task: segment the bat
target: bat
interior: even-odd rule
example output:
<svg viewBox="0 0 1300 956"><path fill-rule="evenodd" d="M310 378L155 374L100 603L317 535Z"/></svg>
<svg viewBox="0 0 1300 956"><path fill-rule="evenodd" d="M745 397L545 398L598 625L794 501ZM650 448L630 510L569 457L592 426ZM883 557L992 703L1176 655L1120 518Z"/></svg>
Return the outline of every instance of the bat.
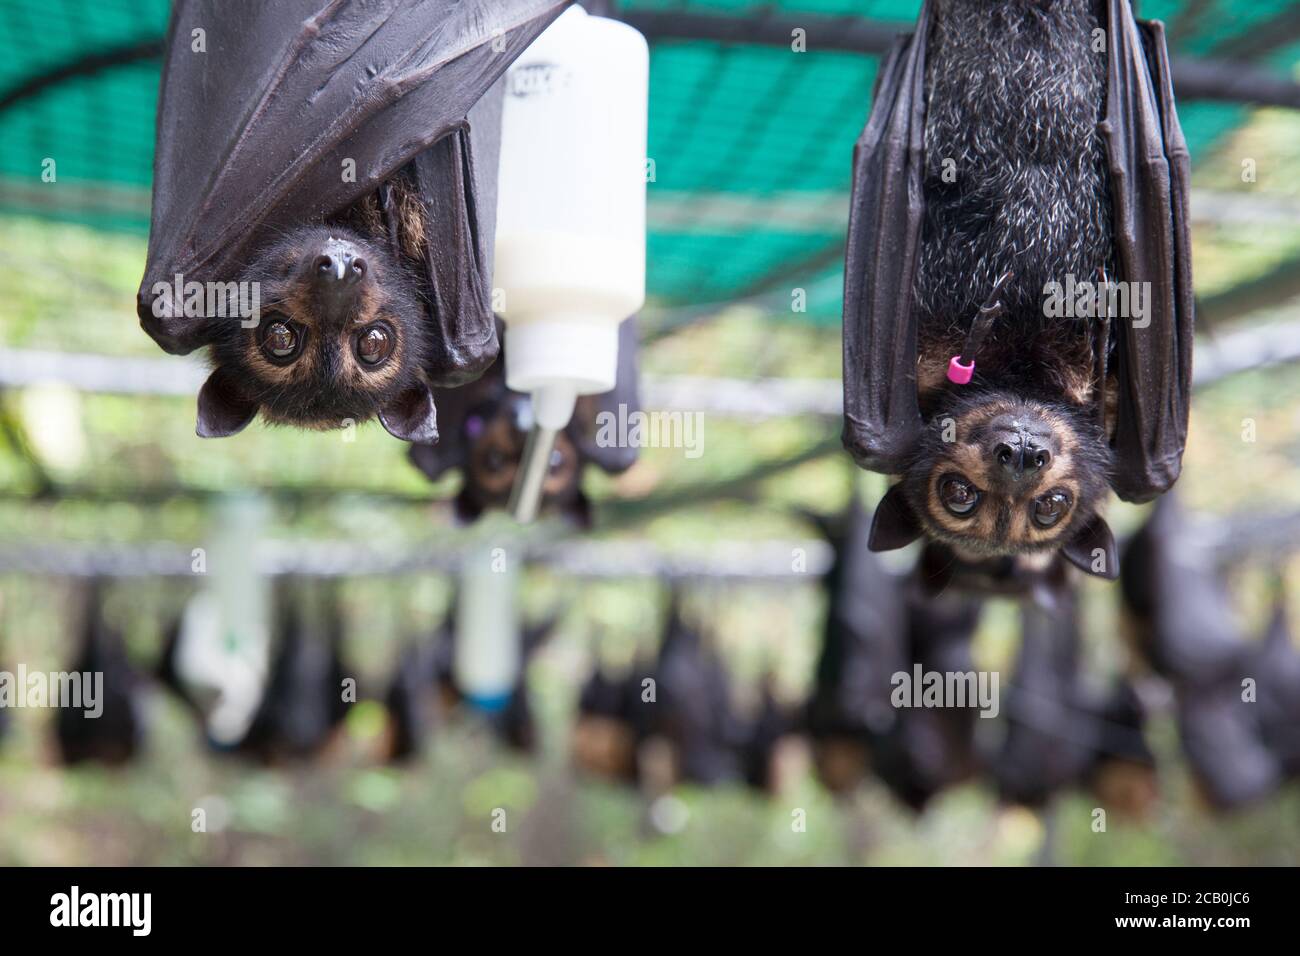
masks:
<svg viewBox="0 0 1300 956"><path fill-rule="evenodd" d="M713 652L706 649L699 632L686 624L681 615L679 592L672 590L663 636L654 672L656 702L650 714L648 737L657 739L667 745L663 753L671 755L670 765L657 775L653 767L649 776L662 778L663 782L685 780L708 786L742 780L743 768L738 749L741 732L731 708L731 685L724 665Z"/></svg>
<svg viewBox="0 0 1300 956"><path fill-rule="evenodd" d="M890 732L899 714L890 701L890 675L908 668L907 623L903 589L897 576L886 570L869 546L870 521L856 496L838 522L818 522L833 549L833 561L822 582L829 601L821 649L804 718L812 743L815 769L821 782L835 794L853 790L868 771L870 742Z"/></svg>
<svg viewBox="0 0 1300 956"><path fill-rule="evenodd" d="M871 542L878 551L899 548L921 537L944 543L962 560L1009 557L1038 568L1059 556L1085 572L1113 580L1118 571L1113 537L1101 512L1111 489L1126 501L1145 502L1169 490L1178 476L1186 437L1194 324L1188 224L1189 154L1177 120L1162 25L1135 20L1128 0L925 0L914 35L899 38L882 65L868 122L854 149L843 315L844 444L861 467L899 478L877 506Z"/></svg>
<svg viewBox="0 0 1300 956"><path fill-rule="evenodd" d="M55 725L55 735L62 760L66 765L90 761L113 766L125 765L138 755L144 735L144 723L140 699L140 679L128 658L122 634L105 620L103 613L104 583L97 579L85 586L82 598L82 617L76 655L69 672L82 674L83 682L90 675L102 675L100 698L96 703L102 711L95 717L88 716L84 707L63 706L58 709Z"/></svg>
<svg viewBox="0 0 1300 956"><path fill-rule="evenodd" d="M1287 696L1287 668L1283 659L1270 657L1280 649L1266 640L1258 653L1246 640L1225 585L1206 552L1190 539L1183 510L1175 495L1168 495L1156 503L1148 520L1125 546L1121 577L1125 627L1137 654L1152 670L1173 684L1178 731L1182 746L1202 795L1214 808L1227 809L1252 803L1272 792L1279 783L1284 769L1264 738L1264 713ZM1244 701L1242 680L1253 676L1259 685L1259 703Z"/></svg>
<svg viewBox="0 0 1300 956"><path fill-rule="evenodd" d="M946 706L898 709L897 718L887 733L872 742L872 769L901 802L919 813L939 791L972 777L982 768L974 737L978 713L973 703L960 708L947 701ZM905 596L908 659L905 670L910 671L916 663L926 672L953 673L975 672L969 648L980 619L981 602L958 592L932 597L908 591Z"/></svg>
<svg viewBox="0 0 1300 956"><path fill-rule="evenodd" d="M384 699L384 704L389 716L383 757L390 762L401 763L414 759L421 754L440 718L440 690L437 685L439 670L439 643L412 642L401 650Z"/></svg>
<svg viewBox="0 0 1300 956"><path fill-rule="evenodd" d="M741 756L745 782L754 789L770 793L780 793L792 784L797 765L793 756L802 752L793 746L799 728L796 717L775 695L770 674L761 684L758 707L754 715L743 723L744 738L741 745Z"/></svg>
<svg viewBox="0 0 1300 956"><path fill-rule="evenodd" d="M1252 673L1257 681L1262 739L1277 760L1283 773L1292 777L1300 775L1300 656L1293 639L1286 607L1286 595L1283 582L1279 579L1270 620L1253 661Z"/></svg>
<svg viewBox="0 0 1300 956"><path fill-rule="evenodd" d="M1082 775L1082 782L1103 804L1130 818L1144 818L1150 815L1158 795L1157 760L1145 737L1146 711L1133 685L1122 677L1092 706L1100 727L1097 750Z"/></svg>
<svg viewBox="0 0 1300 956"><path fill-rule="evenodd" d="M277 645L263 697L247 731L235 749L270 766L312 758L326 749L346 716L348 704L343 701L343 681L347 677L341 658L343 638L341 616L336 592L329 588L314 617L315 626L304 625L299 602L307 591L291 580L284 580L277 589L276 623Z"/></svg>
<svg viewBox="0 0 1300 956"><path fill-rule="evenodd" d="M968 708L896 708L893 701L895 674L911 672L915 662L927 670L970 671L969 643L979 619L979 604L967 596L934 594L912 587L907 578L886 569L870 547L870 522L855 496L840 522L822 524L835 554L824 581L829 606L822 647L805 716L818 776L831 792L844 793L854 788L870 769L903 803L919 811L936 792L971 775L979 768L973 737L975 712Z"/></svg>
<svg viewBox="0 0 1300 956"><path fill-rule="evenodd" d="M294 0L273 4L231 5L212 0L183 0L175 5L168 33L159 108L148 257L136 304L142 328L167 352L181 355L208 345L213 369L198 395L197 433L205 438L236 434L260 412L269 421L313 428L335 428L377 417L390 434L409 441L435 441L439 430L431 388L461 385L483 373L499 350L490 297L504 70L567 4L568 0L466 0L456 3L424 3Z"/></svg>
<svg viewBox="0 0 1300 956"><path fill-rule="evenodd" d="M456 612L454 604L431 642L414 642L406 646L400 655L385 697L389 720L386 758L393 762L401 762L419 756L433 728L448 718L465 698L454 677L455 628ZM552 633L562 615L562 611L537 624L524 627L521 635L522 667L506 706L488 715L488 721L496 735L514 749L530 753L536 747L537 733L525 676L528 664Z"/></svg>
<svg viewBox="0 0 1300 956"><path fill-rule="evenodd" d="M1201 685L1240 675L1244 671L1248 650L1228 592L1204 548L1200 548L1188 539L1185 515L1176 495L1168 495L1156 503L1147 522L1125 545L1120 585L1126 631L1140 658L1158 675L1173 681Z"/></svg>
<svg viewBox="0 0 1300 956"><path fill-rule="evenodd" d="M609 676L597 665L579 693L578 714L573 731L572 750L574 765L588 774L633 785L638 779L637 754L640 745L649 733L648 708L642 700L642 679L635 668L620 679Z"/></svg>
<svg viewBox="0 0 1300 956"><path fill-rule="evenodd" d="M532 424L531 398L505 387L504 352L477 381L457 389L434 389L441 436L437 443L415 442L408 451L411 461L433 482L455 469L462 475L462 486L453 504L459 521L474 522L485 510L506 508ZM557 436L543 490L543 505L584 529L591 526L591 505L581 486L584 468L589 461L608 474L620 474L636 462L637 448L606 443L600 425L607 420L617 422L640 409L636 320L633 316L620 325L619 360L615 388L605 394L579 397L571 423Z"/></svg>
<svg viewBox="0 0 1300 956"><path fill-rule="evenodd" d="M1052 613L1037 607L1022 607L1021 643L1010 686L1005 696L1007 730L991 767L1002 800L1037 808L1045 807L1058 791L1088 784L1109 804L1131 815L1142 815L1155 797L1154 757L1143 736L1144 711L1132 687L1122 680L1106 693L1095 692L1084 678L1082 667L1082 641L1076 596L1071 592Z"/></svg>

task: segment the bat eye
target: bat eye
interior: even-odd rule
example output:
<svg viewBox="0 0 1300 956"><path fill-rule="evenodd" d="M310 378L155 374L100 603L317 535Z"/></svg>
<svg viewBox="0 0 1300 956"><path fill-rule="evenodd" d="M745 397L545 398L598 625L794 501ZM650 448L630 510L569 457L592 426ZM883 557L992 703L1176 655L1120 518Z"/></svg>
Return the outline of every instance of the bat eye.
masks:
<svg viewBox="0 0 1300 956"><path fill-rule="evenodd" d="M262 338L261 347L264 353L273 363L281 365L290 363L300 352L304 336L293 323L283 320L277 320L266 325Z"/></svg>
<svg viewBox="0 0 1300 956"><path fill-rule="evenodd" d="M496 472L502 470L507 463L505 455L498 448L491 448L486 453L484 459L484 463L487 469L492 472Z"/></svg>
<svg viewBox="0 0 1300 956"><path fill-rule="evenodd" d="M947 476L941 482L939 488L939 496L945 508L954 516L963 517L970 515L980 503L982 495L970 482L959 476Z"/></svg>
<svg viewBox="0 0 1300 956"><path fill-rule="evenodd" d="M1069 509L1070 499L1066 493L1059 491L1054 491L1035 499L1033 507L1033 518L1038 527L1049 528L1057 524Z"/></svg>
<svg viewBox="0 0 1300 956"><path fill-rule="evenodd" d="M390 327L383 323L374 323L361 330L357 335L355 341L356 354L361 362L367 365L375 366L385 361L394 351L395 337Z"/></svg>
<svg viewBox="0 0 1300 956"><path fill-rule="evenodd" d="M553 473L558 472L564 463L565 457L562 451L558 449L554 449L551 453L549 461L549 470Z"/></svg>

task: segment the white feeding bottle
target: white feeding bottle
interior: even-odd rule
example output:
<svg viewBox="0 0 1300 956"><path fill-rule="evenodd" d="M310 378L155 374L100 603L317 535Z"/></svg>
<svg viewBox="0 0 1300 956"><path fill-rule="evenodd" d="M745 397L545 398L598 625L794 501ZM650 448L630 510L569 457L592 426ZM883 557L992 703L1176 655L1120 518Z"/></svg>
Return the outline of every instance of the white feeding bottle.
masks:
<svg viewBox="0 0 1300 956"><path fill-rule="evenodd" d="M517 684L521 667L520 628L517 601L518 579L512 565L496 567L491 551L482 551L470 557L462 568L456 610L452 668L455 683L472 705L484 711L498 711L507 705Z"/></svg>
<svg viewBox="0 0 1300 956"><path fill-rule="evenodd" d="M639 310L645 300L645 218L649 51L644 37L632 27L571 6L518 57L507 74L499 176L494 283L497 311L505 322L505 376L510 389L531 394L536 424L545 446L525 456L542 462L535 476L538 494L554 434L569 423L577 396L610 391L616 380L619 323Z"/></svg>

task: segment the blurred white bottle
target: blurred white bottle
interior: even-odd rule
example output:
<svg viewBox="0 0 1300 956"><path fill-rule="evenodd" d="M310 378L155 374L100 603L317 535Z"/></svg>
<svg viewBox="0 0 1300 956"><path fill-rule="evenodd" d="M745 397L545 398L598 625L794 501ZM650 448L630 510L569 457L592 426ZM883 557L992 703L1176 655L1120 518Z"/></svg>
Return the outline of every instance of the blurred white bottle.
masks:
<svg viewBox="0 0 1300 956"><path fill-rule="evenodd" d="M575 5L562 14L514 63L507 76L499 182L494 284L498 312L505 321L506 378L511 389L532 394L537 425L555 431L569 423L576 396L610 391L616 382L619 323L640 309L645 300L645 215L649 56L645 37L627 24L589 14Z"/></svg>
<svg viewBox="0 0 1300 956"><path fill-rule="evenodd" d="M453 661L453 678L461 693L474 705L484 710L499 710L508 703L517 682L521 665L521 634L517 601L518 578L511 564L498 563L492 551L486 550L468 558L462 566L457 602L457 614Z"/></svg>

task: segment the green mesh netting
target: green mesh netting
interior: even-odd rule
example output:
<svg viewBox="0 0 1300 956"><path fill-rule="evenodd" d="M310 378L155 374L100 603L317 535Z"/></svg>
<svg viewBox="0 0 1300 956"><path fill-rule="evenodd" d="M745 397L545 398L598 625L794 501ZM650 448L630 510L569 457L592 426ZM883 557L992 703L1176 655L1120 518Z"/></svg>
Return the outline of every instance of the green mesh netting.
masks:
<svg viewBox="0 0 1300 956"><path fill-rule="evenodd" d="M834 321L839 313L838 249L843 237L851 146L867 116L877 57L677 40L654 45L649 140L656 176L650 188L649 294L663 304L692 306L768 295L774 305L797 287L807 291L807 313L791 313L792 319ZM73 220L108 229L146 232L159 62L151 59L82 73L68 69L90 55L127 50L163 36L169 5L163 0L55 0L37 5L23 0L0 0L0 98L35 78L68 71L66 78L0 112L0 210ZM1286 68L1300 55L1293 31L1268 29L1294 7L1288 0L1145 0L1141 13L1167 21L1175 55L1236 55ZM903 24L915 19L921 0L689 0L625 0L623 9L746 15L774 8L789 13L854 15ZM1179 112L1195 158L1242 121L1245 109L1225 104L1184 103ZM47 158L56 161L57 182L40 179Z"/></svg>

